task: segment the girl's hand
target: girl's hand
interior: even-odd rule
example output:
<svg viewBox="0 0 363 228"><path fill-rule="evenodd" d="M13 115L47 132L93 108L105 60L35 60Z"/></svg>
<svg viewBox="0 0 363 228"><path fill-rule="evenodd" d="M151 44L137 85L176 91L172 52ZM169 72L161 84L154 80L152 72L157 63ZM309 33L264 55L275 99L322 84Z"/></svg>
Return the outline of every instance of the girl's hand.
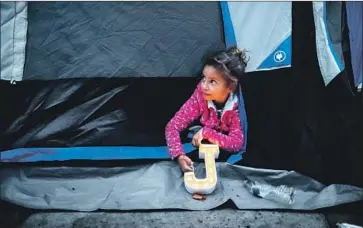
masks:
<svg viewBox="0 0 363 228"><path fill-rule="evenodd" d="M193 146L194 146L198 148L200 146L201 142L203 139L202 131L203 129L202 127L193 137L192 142Z"/></svg>
<svg viewBox="0 0 363 228"><path fill-rule="evenodd" d="M180 155L177 159L180 167L183 171L184 172L191 172L193 171L191 167L188 165L191 165L193 162L192 161L188 156L184 155Z"/></svg>

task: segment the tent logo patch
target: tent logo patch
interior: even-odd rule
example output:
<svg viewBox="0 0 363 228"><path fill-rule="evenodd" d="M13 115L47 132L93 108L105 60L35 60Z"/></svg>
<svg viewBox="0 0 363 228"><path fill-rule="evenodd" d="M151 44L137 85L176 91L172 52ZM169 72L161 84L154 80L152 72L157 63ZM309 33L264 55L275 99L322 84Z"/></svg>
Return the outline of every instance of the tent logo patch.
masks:
<svg viewBox="0 0 363 228"><path fill-rule="evenodd" d="M276 52L275 51L274 57L274 61L278 63L283 62L286 58L286 53L284 51L280 50Z"/></svg>

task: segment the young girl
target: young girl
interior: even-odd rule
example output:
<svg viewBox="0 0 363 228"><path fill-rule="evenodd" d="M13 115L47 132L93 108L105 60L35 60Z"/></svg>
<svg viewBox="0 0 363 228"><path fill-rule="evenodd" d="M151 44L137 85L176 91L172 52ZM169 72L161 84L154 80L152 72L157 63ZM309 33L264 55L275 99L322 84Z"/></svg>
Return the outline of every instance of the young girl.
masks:
<svg viewBox="0 0 363 228"><path fill-rule="evenodd" d="M166 140L170 156L174 160L176 158L183 172L192 171L190 167L192 160L184 153L180 136L181 132L191 125L194 121L199 120L203 127L193 136L192 144L196 147L200 145L202 140L206 140L211 143L219 145L222 154L225 151L231 153L236 153L242 149L244 136L238 110L238 97L236 93L238 85L238 78L244 74L246 65L244 53L240 50L233 47L211 58L207 59L203 72L203 78L192 95L169 122L166 127Z"/></svg>

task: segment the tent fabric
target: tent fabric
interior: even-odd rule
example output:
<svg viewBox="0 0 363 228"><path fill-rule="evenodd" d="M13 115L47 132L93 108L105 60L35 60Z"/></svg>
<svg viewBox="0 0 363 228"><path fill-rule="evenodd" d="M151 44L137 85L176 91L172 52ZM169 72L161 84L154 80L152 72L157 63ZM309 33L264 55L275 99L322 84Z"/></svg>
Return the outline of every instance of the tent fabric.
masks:
<svg viewBox="0 0 363 228"><path fill-rule="evenodd" d="M161 159L169 159L165 141L164 130L166 123L191 94L194 87L198 83L198 79L174 80L166 79L150 80L142 80L138 79L132 82L116 80L107 81L55 81L45 82L41 85L31 81L18 83L16 88L4 82L2 91L6 91L10 94L17 94L17 99L12 100L12 108L3 116L4 129L0 135L1 162L8 162L68 161L74 159L95 160ZM149 99L155 101L162 100L166 92L174 101L167 110L164 104L159 102L147 104L140 91L149 94ZM243 97L240 89L241 114L242 125L247 137L247 120ZM185 132L182 136L186 153L191 152L194 148ZM242 159L243 152L230 156L229 163L236 163ZM156 109L152 114L149 109ZM144 115L149 112L146 119Z"/></svg>
<svg viewBox="0 0 363 228"><path fill-rule="evenodd" d="M231 199L239 209L275 209L312 210L363 200L363 189L354 186L335 184L327 186L320 183L315 180L293 171L258 169L221 163L217 163L218 182L215 190L212 194L207 196L205 201L194 200L184 187L182 172L176 163L172 161L156 163L136 166L100 168L92 167L49 167L3 168L0 173L1 183L1 199L25 207L37 209L62 209L80 211L93 211L99 209L134 210L155 209L171 209L208 210L217 207ZM273 186L285 185L293 187L295 191L293 204L284 204L256 197L249 193L243 186L243 182L247 179ZM203 176L205 166L202 162L195 165L197 178Z"/></svg>
<svg viewBox="0 0 363 228"><path fill-rule="evenodd" d="M242 150L237 153L230 156L229 157L227 161L228 163L233 164L234 164L242 160L242 154L246 152L247 151L248 135L248 120L247 116L246 107L243 94L241 85L239 85L239 87L237 91L239 101L238 106L239 115L241 123L241 126L244 136Z"/></svg>
<svg viewBox="0 0 363 228"><path fill-rule="evenodd" d="M349 65L347 61L347 68L333 79L329 84L325 86L317 58L314 20L311 2L293 2L293 35L292 39L293 47L292 67L276 70L250 73L244 83L244 90L249 126L249 139L247 151L243 156L242 165L264 168L295 170L306 175L325 183L348 183L363 187L361 167L361 162L363 158L363 146L362 142L363 134L363 105L352 92L348 82Z"/></svg>
<svg viewBox="0 0 363 228"><path fill-rule="evenodd" d="M293 62L292 67L275 70L248 73L242 80L242 89L248 117L248 148L239 164L261 168L295 170L320 181L325 184L338 183L361 185L362 174L360 170L362 157L362 142L363 111L361 103L357 103L346 83L347 70L340 73L328 86L324 86L316 54L312 3L293 3ZM191 94L200 78L184 77L134 79L112 78L67 79L46 81L26 80L18 83L14 86L5 81L0 81L0 107L6 107L2 113L0 124L0 151L9 153L9 158L14 158L13 151L29 151L28 148L61 148L64 155L67 149L89 148L93 151L97 148L121 148L129 147L146 149L147 147L158 148L165 146L164 128L167 122ZM81 158L87 158L87 150L82 150ZM43 158L50 160L53 155L46 154ZM125 156L116 154L112 159L117 159ZM164 102L167 98L172 98L172 102ZM40 159L36 156L24 160Z"/></svg>
<svg viewBox="0 0 363 228"><path fill-rule="evenodd" d="M45 81L22 81L13 86L3 80L0 84L0 90L13 99L0 98L0 105L10 107L3 114L0 123L0 151L25 148L58 148L81 147L111 147L116 146L145 147L165 147L165 127L168 121L191 94L200 78L158 79L119 79L108 79ZM166 109L165 102L165 93L174 98L173 102L169 102ZM188 143L187 138L183 136L183 142ZM140 92L141 91L148 95L148 99ZM21 150L26 153L30 150Z"/></svg>
<svg viewBox="0 0 363 228"><path fill-rule="evenodd" d="M246 50L249 58L249 61L246 70L248 72L277 69L291 66L292 44L291 45L292 33L292 2L231 2L227 1L221 3L225 34L226 45L227 47L235 45L240 48Z"/></svg>
<svg viewBox="0 0 363 228"><path fill-rule="evenodd" d="M363 53L362 46L362 25L363 17L362 19L363 11L363 2L358 2L348 1L344 4L346 5L347 25L348 23L349 33L350 49L354 80L354 83L356 87L360 84L362 84L362 64L363 60L362 57Z"/></svg>
<svg viewBox="0 0 363 228"><path fill-rule="evenodd" d="M342 2L313 2L313 9L314 19L316 30L316 42L317 52L319 64L324 82L327 86L340 72L342 72L345 66L342 48L342 29L341 22Z"/></svg>
<svg viewBox="0 0 363 228"><path fill-rule="evenodd" d="M13 163L46 162L59 161L82 160L87 160L91 161L93 160L100 161L105 160L109 161L114 160L123 160L146 159L170 159L167 148L166 146L94 146L92 147L72 147L28 148L20 148L2 151L0 161L6 163ZM196 148L190 143L184 143L183 147L186 154L191 152ZM234 163L242 159L240 154L238 158L232 157L231 163Z"/></svg>
<svg viewBox="0 0 363 228"><path fill-rule="evenodd" d="M224 48L223 35L223 27L218 2L30 2L28 9L28 43L26 53L26 63L23 80L50 80L71 78L112 77L187 77L198 76L202 69L202 58L210 52Z"/></svg>
<svg viewBox="0 0 363 228"><path fill-rule="evenodd" d="M28 23L27 16L28 2L16 1L18 2L1 2L1 70L1 75L0 79L4 80L8 80L12 82L18 81L22 80L23 76L24 65L25 59L25 50L27 39L27 25Z"/></svg>
<svg viewBox="0 0 363 228"><path fill-rule="evenodd" d="M244 98L241 85L239 85L239 87L237 91L237 95L239 100L238 106L239 116L240 118L242 131L244 135L242 149L238 152L228 157L227 162L231 164L234 164L241 161L242 159L242 155L247 151L248 135L248 123L246 110Z"/></svg>

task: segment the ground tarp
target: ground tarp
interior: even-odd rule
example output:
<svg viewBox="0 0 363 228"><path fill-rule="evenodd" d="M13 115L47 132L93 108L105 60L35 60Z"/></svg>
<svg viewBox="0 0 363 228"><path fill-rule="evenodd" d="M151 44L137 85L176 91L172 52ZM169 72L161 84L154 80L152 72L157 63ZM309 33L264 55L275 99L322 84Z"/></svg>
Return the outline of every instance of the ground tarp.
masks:
<svg viewBox="0 0 363 228"><path fill-rule="evenodd" d="M225 163L217 163L218 180L216 190L203 201L192 200L191 194L185 190L182 172L175 162L167 161L152 164L124 167L97 168L81 167L47 167L7 168L1 170L1 199L26 207L38 209L61 209L81 211L90 211L101 209L133 210L148 209L173 209L206 210L217 207L229 200L233 201L239 209L277 209L310 210L363 200L363 189L354 186L334 184L326 186L310 178L293 171L258 169L232 165ZM256 181L274 186L285 185L295 188L294 204L286 205L253 196L242 186L245 179ZM204 163L196 163L196 177L203 176Z"/></svg>

